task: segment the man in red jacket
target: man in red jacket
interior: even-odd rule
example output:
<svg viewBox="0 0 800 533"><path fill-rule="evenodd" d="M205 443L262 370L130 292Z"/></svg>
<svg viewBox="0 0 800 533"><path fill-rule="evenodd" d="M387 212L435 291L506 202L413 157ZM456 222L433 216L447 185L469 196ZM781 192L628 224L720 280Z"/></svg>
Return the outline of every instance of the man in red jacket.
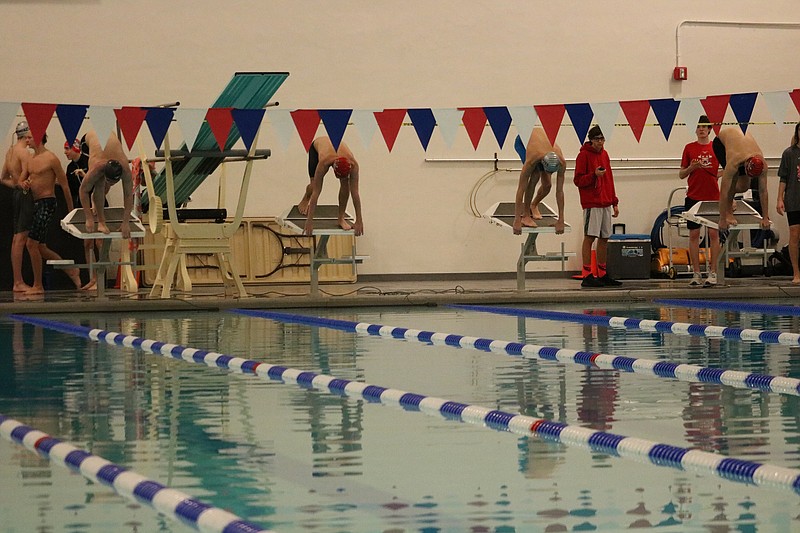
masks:
<svg viewBox="0 0 800 533"><path fill-rule="evenodd" d="M606 271L608 240L612 232L612 219L619 216L618 204L609 157L604 148L605 139L599 126L595 125L588 132L589 141L583 144L576 159L574 181L579 190L581 204L584 211L584 237L582 245L583 276L582 287L620 286L621 282L611 278ZM591 252L596 239L596 259L598 271L598 278L593 275L591 267Z"/></svg>

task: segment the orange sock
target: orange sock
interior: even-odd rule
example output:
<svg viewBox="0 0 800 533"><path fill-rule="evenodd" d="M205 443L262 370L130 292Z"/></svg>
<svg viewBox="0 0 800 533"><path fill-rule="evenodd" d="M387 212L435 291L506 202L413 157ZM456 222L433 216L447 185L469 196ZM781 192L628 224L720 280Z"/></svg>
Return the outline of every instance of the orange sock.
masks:
<svg viewBox="0 0 800 533"><path fill-rule="evenodd" d="M583 265L582 270L582 277L585 278L592 274L592 267L589 265Z"/></svg>
<svg viewBox="0 0 800 533"><path fill-rule="evenodd" d="M598 271L598 277L602 278L603 276L607 275L606 264L599 264L597 265Z"/></svg>

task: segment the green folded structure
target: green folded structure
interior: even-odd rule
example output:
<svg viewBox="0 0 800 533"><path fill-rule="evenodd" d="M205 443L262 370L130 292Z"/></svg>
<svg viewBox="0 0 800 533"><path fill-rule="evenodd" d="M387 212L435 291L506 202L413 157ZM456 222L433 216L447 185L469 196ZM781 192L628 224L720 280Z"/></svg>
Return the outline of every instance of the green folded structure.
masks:
<svg viewBox="0 0 800 533"><path fill-rule="evenodd" d="M262 73L240 72L235 74L226 87L211 107L217 108L260 109L266 106L288 76L287 72L275 73ZM189 197L202 183L224 160L219 157L189 157L173 161L175 188L175 203L179 206L185 204ZM208 123L203 122L191 151L207 151L220 149ZM164 205L167 205L166 190L166 173L162 170L154 179L154 191L161 199ZM234 123L223 148L228 151L240 138L239 130ZM142 195L142 210L147 211L148 203L147 195ZM187 152L189 148L184 144L180 149Z"/></svg>

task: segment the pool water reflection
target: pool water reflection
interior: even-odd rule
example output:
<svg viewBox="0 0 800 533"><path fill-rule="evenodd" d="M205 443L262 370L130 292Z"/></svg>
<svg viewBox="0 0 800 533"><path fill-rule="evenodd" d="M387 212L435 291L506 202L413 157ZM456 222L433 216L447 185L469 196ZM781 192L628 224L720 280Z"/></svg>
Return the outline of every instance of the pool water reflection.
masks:
<svg viewBox="0 0 800 533"><path fill-rule="evenodd" d="M169 359L54 332L3 318L0 323L0 412L210 504L277 531L509 531L616 530L634 527L686 531L715 529L789 531L800 527L798 495L649 465L354 399ZM692 383L416 342L372 337L233 314L200 312L186 315L159 314L141 320L122 316L54 316L49 318L242 357L501 410L785 467L800 468L799 398L701 383ZM794 377L800 377L799 348L626 330L440 308L308 309L297 313L388 325ZM0 442L0 530L13 531L183 531L187 528L117 495L4 440ZM555 310L798 332L798 318L638 305L610 305L603 308L550 307Z"/></svg>

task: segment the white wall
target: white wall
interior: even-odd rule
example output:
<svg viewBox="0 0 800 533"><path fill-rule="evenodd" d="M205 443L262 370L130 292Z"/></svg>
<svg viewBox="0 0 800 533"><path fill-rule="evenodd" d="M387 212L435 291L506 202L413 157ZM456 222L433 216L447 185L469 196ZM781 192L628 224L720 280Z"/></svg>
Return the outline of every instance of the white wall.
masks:
<svg viewBox="0 0 800 533"><path fill-rule="evenodd" d="M632 1L589 2L410 0L395 2L341 0L336 2L268 1L147 0L137 1L54 1L0 2L0 32L4 37L0 74L0 100L108 105L148 105L179 99L185 107L207 108L235 71L289 71L291 75L276 96L283 108L369 108L446 107L616 101L794 89L800 86L798 78L800 30L776 29L685 27L681 37L682 64L688 68L689 79L683 83L670 80L676 57L676 26L683 20L798 22L800 14L796 1L778 0L758 5L742 0L715 3ZM378 133L367 147L352 126L344 137L360 160L366 235L359 240L359 253L372 256L360 273L505 272L514 270L521 240L471 215L467 203L470 190L492 166L486 162L434 163L425 158L513 158L513 128L502 152L488 127L476 152L463 129L449 148L436 131L426 155L410 125L405 125L391 154ZM649 158L655 161L634 164L674 167L655 171L624 171L621 167L635 163L614 162L621 217L629 232L648 233L672 189L684 183L677 179L677 157L693 136L685 126L675 126L668 143L653 125L647 127L638 145L628 126L617 126L606 146L612 158ZM258 165L245 216L276 216L298 200L307 180L306 154L297 136L285 149L266 123L259 144L272 148L275 156ZM517 175L504 172L487 181L478 192L479 208L513 199ZM789 142L790 128L754 124L751 129L768 157L778 157ZM564 237L568 249L578 252L581 239L579 202L569 174L566 189L567 219L575 231ZM576 156L579 145L566 117L558 140L568 159ZM214 205L216 182L193 194L194 207ZM772 215L785 242L785 222L773 212L777 181L771 168ZM760 97L752 121L773 121ZM541 236L539 250L557 249L560 238ZM63 137L55 121L51 125L51 147L59 147ZM335 188L329 179L322 201L335 203ZM797 121L797 112L791 107L785 120ZM554 265L537 263L529 269L553 269ZM230 186L229 209L237 196Z"/></svg>

